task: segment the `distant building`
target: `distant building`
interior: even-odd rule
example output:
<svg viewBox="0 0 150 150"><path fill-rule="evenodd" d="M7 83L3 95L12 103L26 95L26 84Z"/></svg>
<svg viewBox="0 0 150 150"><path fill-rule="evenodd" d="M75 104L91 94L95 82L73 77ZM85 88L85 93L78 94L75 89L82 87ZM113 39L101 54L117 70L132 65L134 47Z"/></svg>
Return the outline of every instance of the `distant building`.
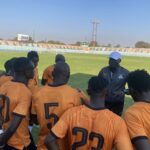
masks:
<svg viewBox="0 0 150 150"><path fill-rule="evenodd" d="M89 45L89 43L87 42L82 42L81 41L80 46L83 47L87 48Z"/></svg>
<svg viewBox="0 0 150 150"><path fill-rule="evenodd" d="M23 42L28 42L30 40L30 36L29 35L19 34L17 36L17 40Z"/></svg>

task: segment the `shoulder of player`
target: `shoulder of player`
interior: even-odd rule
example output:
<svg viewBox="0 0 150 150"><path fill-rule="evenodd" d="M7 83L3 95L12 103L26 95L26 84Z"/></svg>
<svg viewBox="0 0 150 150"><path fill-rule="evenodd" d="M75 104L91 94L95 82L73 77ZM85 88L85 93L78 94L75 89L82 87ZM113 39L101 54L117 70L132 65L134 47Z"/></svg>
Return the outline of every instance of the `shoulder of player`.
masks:
<svg viewBox="0 0 150 150"><path fill-rule="evenodd" d="M142 112L139 110L143 109L143 105L142 105L139 103L135 103L127 109L125 113L125 118L129 115L136 116L140 116L138 115ZM145 103L145 105L146 105L146 104Z"/></svg>
<svg viewBox="0 0 150 150"><path fill-rule="evenodd" d="M34 96L39 96L43 94L45 94L46 90L47 92L48 86L46 85L41 87L40 86L37 90L36 88L35 91L33 93Z"/></svg>
<svg viewBox="0 0 150 150"><path fill-rule="evenodd" d="M120 65L120 70L125 73L128 74L129 74L129 71L125 68L121 66Z"/></svg>
<svg viewBox="0 0 150 150"><path fill-rule="evenodd" d="M77 114L79 113L77 112L81 112L81 110L83 107L83 105L79 105L81 106L75 106L70 108L66 111L64 112L71 116L73 116Z"/></svg>
<svg viewBox="0 0 150 150"><path fill-rule="evenodd" d="M129 107L126 111L127 112L135 112L136 114L136 111L139 111L139 108L142 108L144 104L139 102L135 102L134 104ZM145 104L146 104L146 103L145 102Z"/></svg>
<svg viewBox="0 0 150 150"><path fill-rule="evenodd" d="M44 70L49 71L47 70L52 70L54 67L54 65L50 65Z"/></svg>
<svg viewBox="0 0 150 150"><path fill-rule="evenodd" d="M124 120L119 116L111 111L107 109L106 108L107 114L107 116L110 118L114 125L118 125L118 127L120 123L124 122Z"/></svg>
<svg viewBox="0 0 150 150"><path fill-rule="evenodd" d="M20 89L21 93L31 96L32 94L31 95L31 91L25 84L21 84L17 87ZM19 84L19 83L18 82L18 84ZM23 91L23 92L22 93L22 91Z"/></svg>
<svg viewBox="0 0 150 150"><path fill-rule="evenodd" d="M35 92L36 95L41 95L42 94L43 95L48 92L53 91L53 92L56 91L58 92L61 91L63 92L64 90L69 91L71 90L71 87L67 85L64 85L55 87L47 85L44 86L39 88L38 91Z"/></svg>
<svg viewBox="0 0 150 150"><path fill-rule="evenodd" d="M104 67L100 70L103 71L109 71L109 66L105 66L107 67Z"/></svg>
<svg viewBox="0 0 150 150"><path fill-rule="evenodd" d="M6 87L6 88L11 85L12 85L12 81L10 81L12 80L8 81L2 84L0 87Z"/></svg>
<svg viewBox="0 0 150 150"><path fill-rule="evenodd" d="M76 112L82 109L83 107L83 105L79 105L81 106L75 106L69 109L70 111L75 112Z"/></svg>
<svg viewBox="0 0 150 150"><path fill-rule="evenodd" d="M82 91L79 89L74 88L69 85L65 85L65 87L67 90L68 91L73 94L73 93L76 94L80 93Z"/></svg>
<svg viewBox="0 0 150 150"><path fill-rule="evenodd" d="M4 74L0 76L0 79L2 79L6 77L6 75Z"/></svg>
<svg viewBox="0 0 150 150"><path fill-rule="evenodd" d="M46 67L43 71L44 72L46 72L50 66Z"/></svg>
<svg viewBox="0 0 150 150"><path fill-rule="evenodd" d="M110 72L109 66L105 66L107 67L103 67L99 72L99 76L101 73L101 75L106 74Z"/></svg>
<svg viewBox="0 0 150 150"><path fill-rule="evenodd" d="M12 76L3 75L0 77L0 81L1 79L2 81L11 77Z"/></svg>
<svg viewBox="0 0 150 150"><path fill-rule="evenodd" d="M5 83L6 88L7 87L10 86L12 88L16 89L20 92L18 93L22 95L23 93L25 96L25 94L29 96L31 96L31 92L27 86L25 84L17 82L9 81ZM16 88L14 88L14 87L15 87Z"/></svg>
<svg viewBox="0 0 150 150"><path fill-rule="evenodd" d="M48 74L48 72L52 70L53 66L54 65L49 65L51 66L46 67L43 72L43 74Z"/></svg>

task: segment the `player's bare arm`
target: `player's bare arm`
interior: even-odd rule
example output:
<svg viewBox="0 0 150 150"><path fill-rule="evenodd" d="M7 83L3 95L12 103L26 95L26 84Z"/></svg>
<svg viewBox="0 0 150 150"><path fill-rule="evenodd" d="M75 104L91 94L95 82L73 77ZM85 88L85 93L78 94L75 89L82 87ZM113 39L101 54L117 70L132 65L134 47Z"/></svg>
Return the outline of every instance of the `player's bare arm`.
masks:
<svg viewBox="0 0 150 150"><path fill-rule="evenodd" d="M23 116L18 115L14 114L14 118L12 122L9 127L4 133L0 134L0 145L1 147L5 146L5 145L7 142L12 136L19 126L23 118Z"/></svg>
<svg viewBox="0 0 150 150"><path fill-rule="evenodd" d="M57 142L56 138L57 139L52 133L48 133L50 134L46 137L45 142L45 144L48 150L59 150L59 146L58 146Z"/></svg>
<svg viewBox="0 0 150 150"><path fill-rule="evenodd" d="M145 137L142 138L141 136L141 138L133 140L133 143L136 149L137 150L150 150L150 145L148 139Z"/></svg>

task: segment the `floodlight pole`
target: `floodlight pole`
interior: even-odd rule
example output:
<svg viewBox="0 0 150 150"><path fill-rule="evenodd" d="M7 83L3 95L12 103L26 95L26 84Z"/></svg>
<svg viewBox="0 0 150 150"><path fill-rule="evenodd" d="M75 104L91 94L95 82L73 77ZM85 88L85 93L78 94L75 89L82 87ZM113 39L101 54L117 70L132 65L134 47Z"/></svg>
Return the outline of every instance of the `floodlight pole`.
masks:
<svg viewBox="0 0 150 150"><path fill-rule="evenodd" d="M96 46L97 40L97 27L99 23L99 21L95 20L93 21L92 22L93 26L92 37L92 46Z"/></svg>

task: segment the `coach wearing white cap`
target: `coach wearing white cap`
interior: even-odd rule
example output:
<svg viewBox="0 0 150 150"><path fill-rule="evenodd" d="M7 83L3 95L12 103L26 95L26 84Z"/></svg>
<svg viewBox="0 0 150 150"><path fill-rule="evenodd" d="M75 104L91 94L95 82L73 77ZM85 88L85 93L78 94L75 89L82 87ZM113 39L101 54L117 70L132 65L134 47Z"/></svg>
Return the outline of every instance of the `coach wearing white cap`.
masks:
<svg viewBox="0 0 150 150"><path fill-rule="evenodd" d="M100 71L98 76L102 76L101 75L107 79L109 83L106 99L105 101L106 107L115 113L121 116L123 111L124 103L124 99L125 95L124 92L126 80L128 75L129 71L124 68L120 66L121 59L122 57L120 53L118 52L112 52L109 57L109 66L105 67Z"/></svg>

